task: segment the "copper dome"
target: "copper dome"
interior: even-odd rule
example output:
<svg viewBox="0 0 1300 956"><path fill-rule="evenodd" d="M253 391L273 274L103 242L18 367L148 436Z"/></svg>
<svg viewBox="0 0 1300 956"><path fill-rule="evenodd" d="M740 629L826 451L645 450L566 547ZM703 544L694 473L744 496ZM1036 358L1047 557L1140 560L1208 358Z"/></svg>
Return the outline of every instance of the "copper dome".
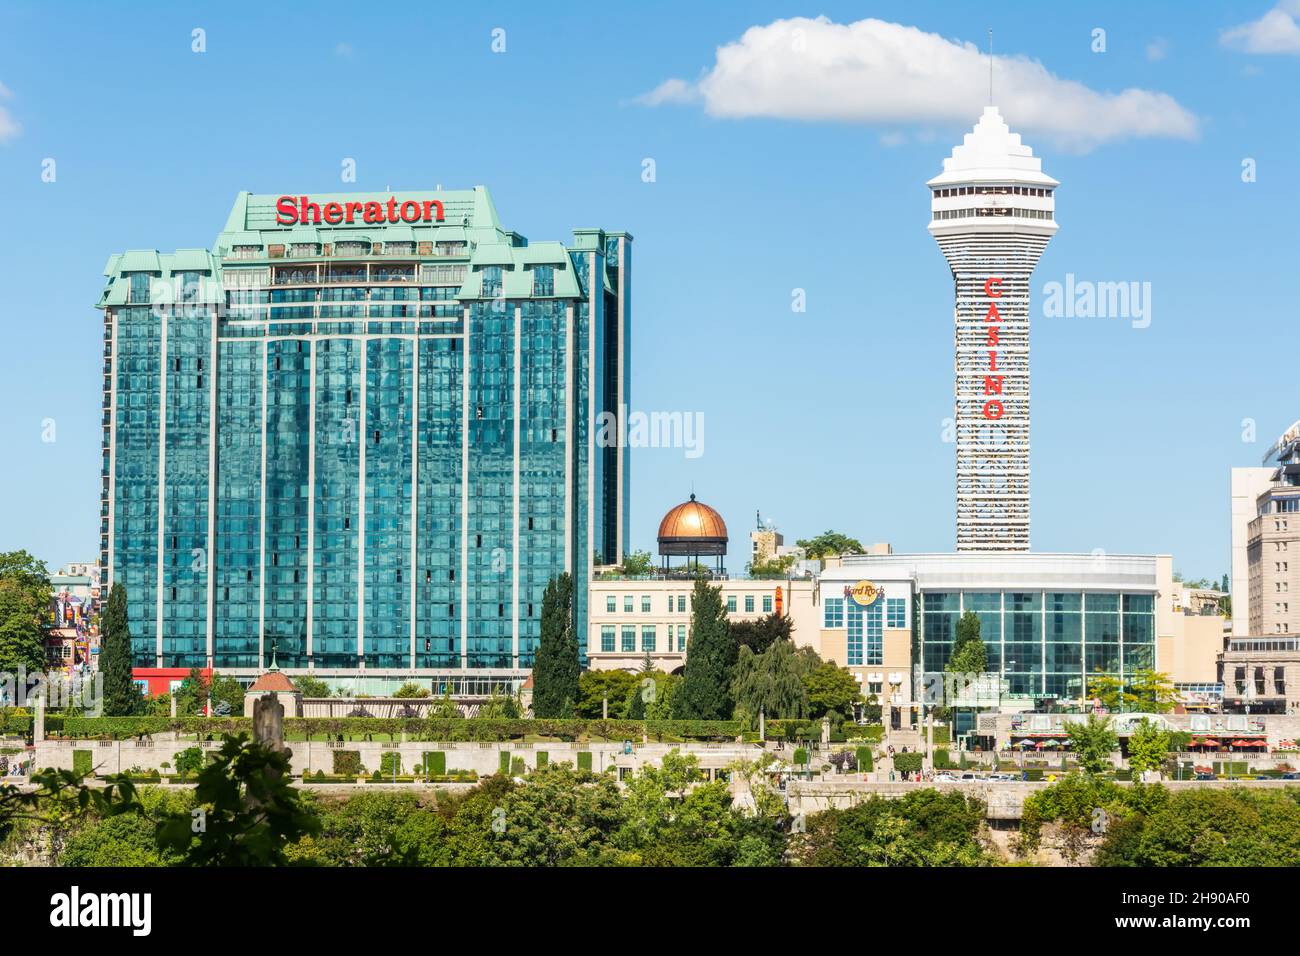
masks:
<svg viewBox="0 0 1300 956"><path fill-rule="evenodd" d="M706 555L725 554L728 538L725 522L716 510L697 500L693 493L689 500L674 507L665 515L660 524L658 534L659 549L661 554L681 555Z"/></svg>

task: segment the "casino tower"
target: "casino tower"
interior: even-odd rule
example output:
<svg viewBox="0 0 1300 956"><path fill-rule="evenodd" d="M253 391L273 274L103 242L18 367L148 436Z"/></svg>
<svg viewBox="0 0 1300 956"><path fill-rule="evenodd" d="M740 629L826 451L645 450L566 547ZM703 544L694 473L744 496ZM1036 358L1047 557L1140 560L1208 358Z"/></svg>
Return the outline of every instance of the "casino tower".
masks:
<svg viewBox="0 0 1300 956"><path fill-rule="evenodd" d="M931 231L947 260L955 281L955 421L957 452L957 551L1028 551L1030 515L1029 466L1030 435L1029 332L1030 277L1045 246L1058 227L1054 219L1054 189L1060 184L1042 171L1040 162L991 105L943 164L943 171L928 182L932 197Z"/></svg>

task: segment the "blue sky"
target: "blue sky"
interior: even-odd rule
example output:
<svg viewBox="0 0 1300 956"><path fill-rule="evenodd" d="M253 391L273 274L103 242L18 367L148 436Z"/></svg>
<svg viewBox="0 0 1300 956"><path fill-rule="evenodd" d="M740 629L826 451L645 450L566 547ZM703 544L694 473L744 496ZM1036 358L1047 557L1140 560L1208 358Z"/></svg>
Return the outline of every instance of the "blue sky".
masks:
<svg viewBox="0 0 1300 956"><path fill-rule="evenodd" d="M210 246L237 192L341 191L340 162L357 160L357 190L489 186L506 225L534 239L570 239L574 226L628 229L635 237L633 408L704 413L704 455L688 460L681 450L634 450L632 543L652 550L659 515L694 489L729 521L736 571L757 509L792 539L832 528L911 552L954 547L954 447L941 441L942 419L952 414L952 288L947 266L928 232L927 180L978 117L981 83L957 41L983 46L991 26L1004 85L994 98L1056 179L1059 229L1035 273L1035 297L1053 279L1151 282L1152 324L1033 316L1033 543L1035 550L1169 552L1188 576L1218 576L1228 569L1228 468L1253 464L1300 411L1288 367L1297 342L1295 302L1300 31L1291 10L1264 3L1032 5L972 4L603 4L598 15L566 5L313 4L288 15L265 4L118 6L10 2L0 13L0 298L7 347L0 351L0 448L0 549L25 547L54 565L97 554L101 345L97 300L104 261L114 250ZM781 109L766 102L761 48L738 75L716 68L718 48L783 19L824 15L832 24L807 31L852 44L836 26L871 17L884 22L862 35L896 39L909 80L886 62L841 98L835 75L776 62ZM806 289L807 312L791 312L792 289ZM206 53L191 52L193 28L206 30ZM505 53L491 51L493 28L505 29ZM56 182L41 182L44 159L56 160ZM1256 161L1257 182L1242 182L1244 158ZM42 420L53 418L56 441L42 442ZM1257 441L1243 442L1243 419L1255 421ZM642 181L643 159L655 160L655 182ZM1095 28L1105 29L1105 52L1093 52Z"/></svg>

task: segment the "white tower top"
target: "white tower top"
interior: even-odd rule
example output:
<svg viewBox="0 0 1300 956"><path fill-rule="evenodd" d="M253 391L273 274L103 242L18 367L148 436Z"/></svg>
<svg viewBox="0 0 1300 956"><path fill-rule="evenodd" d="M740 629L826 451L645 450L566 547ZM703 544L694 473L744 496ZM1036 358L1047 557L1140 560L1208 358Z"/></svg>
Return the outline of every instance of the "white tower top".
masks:
<svg viewBox="0 0 1300 956"><path fill-rule="evenodd" d="M965 134L962 144L953 148L951 156L943 161L944 172L927 182L930 187L979 181L992 181L1034 184L1054 187L1060 184L1042 172L1041 159L1033 156L1032 148L1022 144L1020 135L1011 131L995 106L985 107L981 118L970 133Z"/></svg>

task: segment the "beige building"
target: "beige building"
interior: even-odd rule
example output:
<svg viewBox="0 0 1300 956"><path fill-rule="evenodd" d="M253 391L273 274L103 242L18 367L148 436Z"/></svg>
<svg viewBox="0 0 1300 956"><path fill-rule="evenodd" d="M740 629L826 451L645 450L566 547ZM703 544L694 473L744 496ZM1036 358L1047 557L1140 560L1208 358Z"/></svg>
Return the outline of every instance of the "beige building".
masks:
<svg viewBox="0 0 1300 956"><path fill-rule="evenodd" d="M979 617L991 675L980 680L978 706L1026 709L1043 700L1084 700L1091 677L1101 672L1121 677L1148 668L1164 672L1196 707L1217 707L1224 694L1218 678L1227 622L1217 609L1222 593L1175 582L1170 555L995 553L894 554L884 543L868 553L821 561L815 574L772 580L714 577L729 618L740 622L779 612L791 618L794 642L849 670L892 726L913 726L923 704L945 703L930 692L937 686L944 694L943 676L960 616L970 610ZM591 582L587 648L592 669L640 670L648 653L654 667L671 672L683 667L689 648L694 578L669 569L639 579L607 574ZM670 511L659 536L680 554L695 554L697 547L682 540L693 531L725 547L725 528L716 512L694 499Z"/></svg>
<svg viewBox="0 0 1300 956"><path fill-rule="evenodd" d="M1224 709L1257 713L1300 713L1300 636L1260 636L1240 638L1234 637L1227 642L1218 660L1219 675L1224 687Z"/></svg>
<svg viewBox="0 0 1300 956"><path fill-rule="evenodd" d="M1250 634L1250 615L1253 604L1250 594L1250 569L1247 546L1251 524L1257 516L1258 498L1271 484L1274 469L1266 467L1231 468L1231 566L1230 589L1232 600L1232 634L1240 638Z"/></svg>
<svg viewBox="0 0 1300 956"><path fill-rule="evenodd" d="M1296 422L1274 445L1264 460L1271 468L1268 482L1255 497L1253 513L1246 530L1246 557L1248 572L1248 637L1272 637L1300 634L1300 601L1292 601L1293 593L1300 597L1300 562L1293 571L1290 561L1300 558L1300 422ZM1290 591L1292 583L1297 584L1297 592ZM1240 615L1242 610L1234 607L1234 615Z"/></svg>
<svg viewBox="0 0 1300 956"><path fill-rule="evenodd" d="M642 577L609 576L592 581L590 589L588 652L591 670L641 670L647 652L655 668L671 673L684 665L689 638L694 580L689 575ZM800 639L800 619L809 619L807 613L793 613L792 604L810 604L808 595L815 585L811 581L776 579L723 578L712 582L721 589L721 599L730 621L756 620L773 613L788 613L795 621L795 638Z"/></svg>

